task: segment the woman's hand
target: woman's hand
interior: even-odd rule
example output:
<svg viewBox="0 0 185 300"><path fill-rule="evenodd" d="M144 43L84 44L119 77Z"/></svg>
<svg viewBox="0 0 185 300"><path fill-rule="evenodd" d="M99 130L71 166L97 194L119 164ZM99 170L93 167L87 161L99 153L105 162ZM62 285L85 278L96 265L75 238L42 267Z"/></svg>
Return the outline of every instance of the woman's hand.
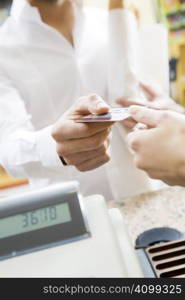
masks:
<svg viewBox="0 0 185 300"><path fill-rule="evenodd" d="M146 95L147 96L145 99L139 98L140 97L134 99L132 98L121 98L116 100L116 103L124 107L128 107L132 105L135 105L146 106L150 108L162 110L170 110L175 111L179 113L185 113L185 111L183 107L177 103L167 95L164 92L159 86L150 85L142 83L140 83L141 88Z"/></svg>
<svg viewBox="0 0 185 300"><path fill-rule="evenodd" d="M116 103L124 107L128 107L132 105L138 105L159 110L169 110L177 112L183 114L185 113L185 111L184 107L183 107L177 103L167 95L157 86L153 86L141 83L140 85L142 89L147 96L148 97L144 99L137 97L139 98L121 98L116 100ZM123 122L124 126L129 129L132 129L135 125L136 124L132 117Z"/></svg>
<svg viewBox="0 0 185 300"><path fill-rule="evenodd" d="M109 10L117 9L121 9L125 8L125 0L109 0Z"/></svg>

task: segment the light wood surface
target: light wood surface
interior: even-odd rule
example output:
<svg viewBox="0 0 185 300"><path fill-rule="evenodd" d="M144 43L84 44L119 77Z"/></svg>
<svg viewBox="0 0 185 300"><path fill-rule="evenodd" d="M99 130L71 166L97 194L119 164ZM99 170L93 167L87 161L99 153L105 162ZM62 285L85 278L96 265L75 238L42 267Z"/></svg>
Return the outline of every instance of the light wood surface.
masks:
<svg viewBox="0 0 185 300"><path fill-rule="evenodd" d="M28 180L26 179L16 179L9 176L1 166L0 168L0 189L4 189L8 188L22 185L27 184L28 184Z"/></svg>

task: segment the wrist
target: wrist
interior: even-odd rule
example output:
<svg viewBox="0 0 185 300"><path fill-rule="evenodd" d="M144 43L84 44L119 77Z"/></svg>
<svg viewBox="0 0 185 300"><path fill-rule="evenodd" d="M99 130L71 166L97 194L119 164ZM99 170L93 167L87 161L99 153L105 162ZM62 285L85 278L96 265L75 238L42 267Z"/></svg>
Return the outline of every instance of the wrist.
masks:
<svg viewBox="0 0 185 300"><path fill-rule="evenodd" d="M185 114L185 108L183 106L179 105L179 109L180 113Z"/></svg>
<svg viewBox="0 0 185 300"><path fill-rule="evenodd" d="M121 9L125 8L125 1L123 0L109 0L109 10L117 9Z"/></svg>

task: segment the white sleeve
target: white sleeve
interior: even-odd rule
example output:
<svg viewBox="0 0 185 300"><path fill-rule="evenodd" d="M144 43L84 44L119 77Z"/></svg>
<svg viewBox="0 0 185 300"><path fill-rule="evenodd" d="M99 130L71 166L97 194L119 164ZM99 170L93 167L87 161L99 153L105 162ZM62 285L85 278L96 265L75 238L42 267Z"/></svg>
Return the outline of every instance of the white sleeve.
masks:
<svg viewBox="0 0 185 300"><path fill-rule="evenodd" d="M62 169L62 164L56 152L56 145L51 135L51 126L35 132L35 130L31 121L31 117L27 111L24 102L16 88L12 86L10 80L1 75L0 76L0 163L12 177L23 177L30 178L35 176L39 176L39 174L45 174L44 176L49 176L50 170L54 171L55 170Z"/></svg>
<svg viewBox="0 0 185 300"><path fill-rule="evenodd" d="M138 26L137 21L133 13L128 10L124 9L117 9L110 11L109 16L109 77L109 90L110 100L112 101L120 97L129 97L138 96L139 83L138 82L138 62L139 58L138 51L139 46L138 35Z"/></svg>

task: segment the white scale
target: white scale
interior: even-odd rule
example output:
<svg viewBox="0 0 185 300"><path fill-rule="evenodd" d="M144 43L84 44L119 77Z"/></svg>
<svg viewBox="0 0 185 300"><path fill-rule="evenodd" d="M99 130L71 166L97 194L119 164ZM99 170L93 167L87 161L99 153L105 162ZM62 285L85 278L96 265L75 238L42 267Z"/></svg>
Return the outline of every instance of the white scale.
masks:
<svg viewBox="0 0 185 300"><path fill-rule="evenodd" d="M78 183L74 182L51 186L50 187L11 197L0 200L0 277L61 277L143 277L142 269L135 251L129 239L121 213L118 209L107 209L106 202L102 196L96 195L84 198L78 193Z"/></svg>

